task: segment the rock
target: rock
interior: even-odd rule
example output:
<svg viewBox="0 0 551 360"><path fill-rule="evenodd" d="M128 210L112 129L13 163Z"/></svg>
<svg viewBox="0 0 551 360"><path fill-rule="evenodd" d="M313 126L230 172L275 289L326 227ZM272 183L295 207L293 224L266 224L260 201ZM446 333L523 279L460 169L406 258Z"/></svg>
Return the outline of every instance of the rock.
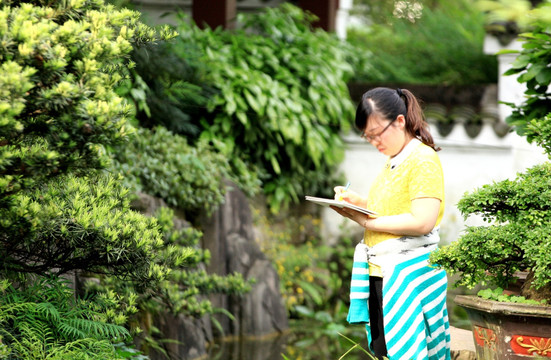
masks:
<svg viewBox="0 0 551 360"><path fill-rule="evenodd" d="M210 331L211 323L205 319L193 319L179 315L173 315L166 312L155 318L153 322L157 328L161 331L163 339L170 339L170 341L163 343L163 347L170 359L192 360L203 357L207 354L206 350L206 346L209 340L208 335ZM155 349L150 352L150 359L165 359L168 358Z"/></svg>
<svg viewBox="0 0 551 360"><path fill-rule="evenodd" d="M273 268L269 260L257 260L247 273L247 278L255 279L256 283L253 287L252 291L244 297L241 310L241 325L243 333L247 335L261 335L272 334L276 332L280 333L288 329L288 324L286 311L281 302L281 295L279 291L279 278L277 273Z"/></svg>
<svg viewBox="0 0 551 360"><path fill-rule="evenodd" d="M252 215L248 198L234 186L229 184L225 202L221 207L212 217L203 219L204 239L203 248L211 250L211 261L208 267L208 272L223 275L239 273L246 279L256 279L252 291L240 298L233 296L217 295L210 297L214 307L222 307L230 311L237 318L233 322L224 316L217 316L226 336L263 336L282 332L288 329L288 322L287 315L279 288L279 278L271 263L262 252L255 240L255 232L253 228Z"/></svg>

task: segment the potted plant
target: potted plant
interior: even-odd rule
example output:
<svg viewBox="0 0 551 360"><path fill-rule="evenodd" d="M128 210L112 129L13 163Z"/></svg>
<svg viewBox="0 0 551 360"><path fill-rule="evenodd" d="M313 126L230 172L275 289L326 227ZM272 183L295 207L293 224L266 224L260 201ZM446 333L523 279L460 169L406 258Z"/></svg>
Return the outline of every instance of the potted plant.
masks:
<svg viewBox="0 0 551 360"><path fill-rule="evenodd" d="M456 284L471 287L481 284L498 289L485 289L476 296L458 295L454 301L466 309L472 324L478 359L524 359L528 357L551 357L551 161L530 168L512 180L505 180L485 185L464 196L457 205L464 217L477 214L488 222L488 226L469 226L457 241L436 251L431 258L432 263L447 270L449 274L459 274ZM526 102L514 108L513 114L507 119L520 135L526 136L528 141L540 145L547 155L551 157L551 94L546 93L551 80L551 70L548 66L551 57L549 24L540 21L532 25L529 33L521 34L524 40L523 49L507 74L519 74L518 82L526 83ZM528 275L517 293L507 290L510 285L518 282L518 275L521 271Z"/></svg>
<svg viewBox="0 0 551 360"><path fill-rule="evenodd" d="M457 206L464 215L479 214L492 224L488 226L469 226L461 237L450 245L437 250L430 261L446 269L450 274L459 274L456 284L471 287L480 284L499 287L494 290L483 290L476 296L457 295L454 302L466 309L473 326L473 333L477 350L477 359L515 359L519 356L551 356L551 305L551 255L551 161L530 169L513 180L506 180L484 186L464 196ZM527 271L528 275L518 294L507 295L503 290L516 281L518 271ZM551 115L542 120L551 123Z"/></svg>

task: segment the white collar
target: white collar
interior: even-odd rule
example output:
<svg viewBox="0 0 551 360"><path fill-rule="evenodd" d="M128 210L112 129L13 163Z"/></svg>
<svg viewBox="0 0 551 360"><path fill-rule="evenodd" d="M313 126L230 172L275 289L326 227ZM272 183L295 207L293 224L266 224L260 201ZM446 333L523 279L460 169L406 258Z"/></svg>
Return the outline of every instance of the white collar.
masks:
<svg viewBox="0 0 551 360"><path fill-rule="evenodd" d="M391 169L393 169L397 166L401 164L413 151L421 142L418 138L413 138L397 155L392 158L390 158L389 163Z"/></svg>

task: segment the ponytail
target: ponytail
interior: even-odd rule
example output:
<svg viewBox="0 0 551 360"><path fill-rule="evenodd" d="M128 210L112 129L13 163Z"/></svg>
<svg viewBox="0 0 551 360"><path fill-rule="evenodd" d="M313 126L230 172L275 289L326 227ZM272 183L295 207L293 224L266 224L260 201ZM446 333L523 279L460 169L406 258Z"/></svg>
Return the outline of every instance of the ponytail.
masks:
<svg viewBox="0 0 551 360"><path fill-rule="evenodd" d="M429 126L425 119L424 114L416 97L407 89L398 89L396 91L399 97L403 99L406 106L406 112L405 116L406 120L406 131L423 142L426 145L437 151L441 150L441 148L437 147L429 130Z"/></svg>

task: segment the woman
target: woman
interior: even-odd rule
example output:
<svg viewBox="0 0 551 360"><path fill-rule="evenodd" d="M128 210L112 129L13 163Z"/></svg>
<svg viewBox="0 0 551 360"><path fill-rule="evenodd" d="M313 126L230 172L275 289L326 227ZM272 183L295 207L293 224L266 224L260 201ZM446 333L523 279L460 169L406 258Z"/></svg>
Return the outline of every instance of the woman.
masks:
<svg viewBox="0 0 551 360"><path fill-rule="evenodd" d="M385 166L372 185L368 196L364 197L341 186L335 187L335 197L376 212L378 217L370 217L352 210L333 207L334 210L365 228L364 239L356 248L351 288L351 304L348 321L352 323L365 323L370 348L378 358L387 357L391 360L424 359L450 359L450 338L446 299L447 279L444 271L431 268L428 263L428 255L439 243L438 227L444 212L444 190L442 169L433 140L417 99L410 91L403 89L376 88L364 93L357 109L355 123L364 138L389 158Z"/></svg>

